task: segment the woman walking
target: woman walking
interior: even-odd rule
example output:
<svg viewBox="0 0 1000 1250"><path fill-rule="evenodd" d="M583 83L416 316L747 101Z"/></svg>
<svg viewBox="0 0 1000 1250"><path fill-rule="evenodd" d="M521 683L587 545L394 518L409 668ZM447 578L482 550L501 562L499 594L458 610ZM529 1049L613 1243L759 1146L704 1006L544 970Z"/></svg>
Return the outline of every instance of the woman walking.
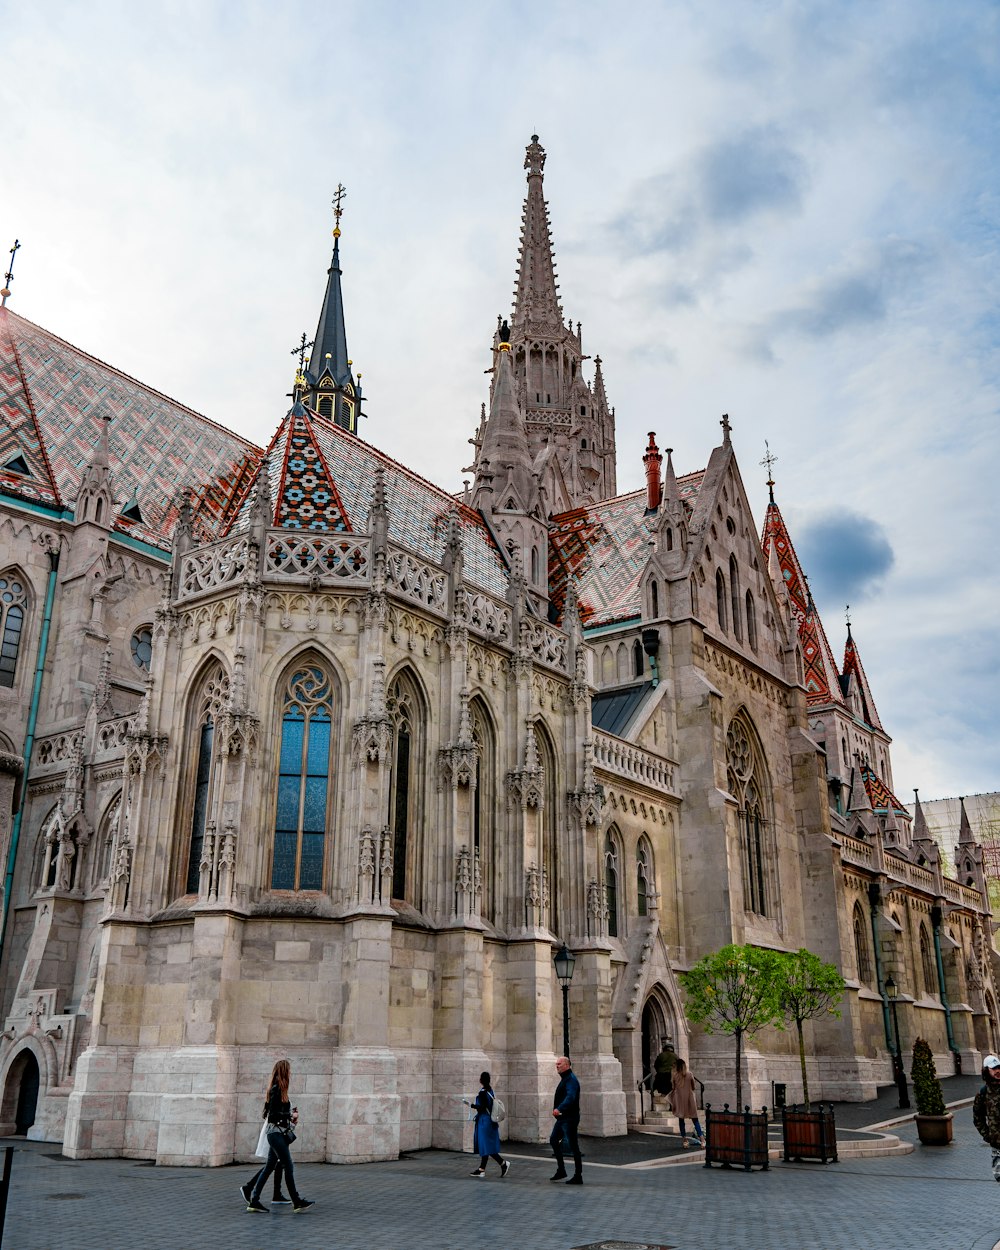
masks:
<svg viewBox="0 0 1000 1250"><path fill-rule="evenodd" d="M297 1108L291 1107L288 1094L291 1066L286 1058L274 1065L269 1083L265 1114L267 1122L267 1141L270 1149L266 1165L257 1176L247 1208L248 1213L267 1212L268 1208L260 1202L260 1195L269 1177L279 1163L283 1168L286 1184L295 1213L305 1212L314 1203L300 1196L295 1183L294 1170L289 1148L289 1133L294 1140L293 1126L298 1120Z"/></svg>
<svg viewBox="0 0 1000 1250"><path fill-rule="evenodd" d="M704 1146L705 1140L699 1120L695 1089L695 1080L684 1060L679 1057L675 1060L671 1086L671 1100L674 1113L678 1118L683 1149L690 1148L685 1129L685 1120L690 1118L693 1122L695 1136L700 1145Z"/></svg>
<svg viewBox="0 0 1000 1250"><path fill-rule="evenodd" d="M501 1177L505 1177L510 1168L510 1162L503 1159L500 1153L500 1139L498 1125L491 1119L495 1097L491 1084L491 1075L487 1070L480 1074L481 1087L472 1105L476 1113L474 1128L473 1150L480 1155L479 1165L470 1175L480 1178L485 1176L488 1160L491 1156L500 1166Z"/></svg>

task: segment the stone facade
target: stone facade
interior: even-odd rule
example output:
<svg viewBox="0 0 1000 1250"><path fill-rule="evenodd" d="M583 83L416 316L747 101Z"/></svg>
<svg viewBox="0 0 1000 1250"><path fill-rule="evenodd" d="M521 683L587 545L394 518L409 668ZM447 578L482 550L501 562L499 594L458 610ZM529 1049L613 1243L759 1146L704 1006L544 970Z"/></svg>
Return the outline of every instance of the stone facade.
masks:
<svg viewBox="0 0 1000 1250"><path fill-rule="evenodd" d="M493 335L491 400L476 438L475 481L464 500L437 489L356 438L344 405L361 401L352 379L335 373L337 415L318 412L319 373L299 373L293 406L265 452L174 405L171 428L187 433L170 501L149 481L127 500L118 476L137 439L153 460L164 401L3 310L5 441L0 449L1 578L19 585L23 618L9 687L0 686L0 834L11 868L4 895L0 1129L63 1142L69 1156L154 1158L165 1164L221 1164L253 1155L263 1083L275 1058L289 1056L303 1125L297 1157L346 1163L391 1158L404 1148L462 1146L466 1129L459 1100L488 1066L507 1104L512 1138L543 1138L564 1020L552 952L565 941L577 958L569 994L572 1049L588 1132L620 1134L639 1109L638 1086L664 1042L689 1056L710 1100L732 1097L730 1042L688 1031L679 974L727 941L814 951L840 967L849 984L841 1019L807 1027L812 1096L862 1099L891 1078L884 978L898 982L903 1050L922 1033L946 1066L956 1055L970 1070L996 1035L995 973L980 849L962 834L972 876L953 881L893 795L889 746L852 638L837 668L775 503L757 535L726 420L705 472L679 477L649 436L646 491L615 497L614 425L600 373L584 384L580 336L561 322L542 187L543 150L532 139L515 315ZM799 1087L793 1036L768 1031L746 1053L746 1086L754 1104L769 1101L772 1080ZM31 356L95 375L67 421ZM338 238L319 324L346 360ZM88 467L74 478L57 444L69 429L91 440ZM111 402L128 382L129 405Z"/></svg>

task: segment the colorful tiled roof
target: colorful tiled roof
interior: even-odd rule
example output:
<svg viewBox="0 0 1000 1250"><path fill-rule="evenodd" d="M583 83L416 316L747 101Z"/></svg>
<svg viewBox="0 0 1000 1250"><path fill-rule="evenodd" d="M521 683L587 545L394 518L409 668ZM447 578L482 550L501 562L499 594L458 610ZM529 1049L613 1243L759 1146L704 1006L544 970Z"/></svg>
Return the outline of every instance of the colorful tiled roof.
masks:
<svg viewBox="0 0 1000 1250"><path fill-rule="evenodd" d="M869 684L862 665L859 652L849 628L842 671L842 687L851 677L856 683L859 691L862 707L862 713L866 723L873 728L882 729Z"/></svg>
<svg viewBox="0 0 1000 1250"><path fill-rule="evenodd" d="M796 620L803 659L805 688L808 702L815 705L832 701L843 702L838 670L821 620L809 593L805 577L777 504L770 502L766 513L761 540L765 558L773 545Z"/></svg>
<svg viewBox="0 0 1000 1250"><path fill-rule="evenodd" d="M304 530L366 532L378 466L383 468L390 541L440 565L446 542L449 516L456 515L462 532L465 582L499 597L506 597L508 582L507 566L480 514L333 422L299 405L285 416L265 455L274 525ZM247 524L252 487L248 486L242 497L231 528L238 531Z"/></svg>
<svg viewBox="0 0 1000 1250"><path fill-rule="evenodd" d="M908 812L906 808L894 795L885 784L869 766L865 764L862 768L862 778L873 810L878 813L886 811L891 807L893 811L908 817Z"/></svg>
<svg viewBox="0 0 1000 1250"><path fill-rule="evenodd" d="M232 498L255 468L262 454L257 446L85 353L5 308L0 314L0 467L20 453L29 469L26 475L0 471L0 492L56 507L71 507L76 498L84 470L91 461L100 438L102 420L108 422L109 457L117 508L137 501L142 521L116 518L115 529L166 549L177 517L175 501L180 489L191 488L196 533L213 538Z"/></svg>
<svg viewBox="0 0 1000 1250"><path fill-rule="evenodd" d="M629 619L640 613L639 580L649 558L651 530L649 520L645 517L646 493L645 489L554 516L549 536L549 566L550 598L561 616L564 607L569 577L575 579L581 617L587 627ZM704 473L700 471L678 478L678 488L688 508L698 494Z"/></svg>

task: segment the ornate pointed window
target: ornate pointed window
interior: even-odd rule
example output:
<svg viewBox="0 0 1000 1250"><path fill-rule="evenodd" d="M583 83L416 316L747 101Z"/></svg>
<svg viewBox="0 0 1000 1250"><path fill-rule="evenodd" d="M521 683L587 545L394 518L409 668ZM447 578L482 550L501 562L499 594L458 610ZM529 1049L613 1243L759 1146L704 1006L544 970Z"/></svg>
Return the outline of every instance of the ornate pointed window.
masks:
<svg viewBox="0 0 1000 1250"><path fill-rule="evenodd" d="M727 632L727 617L725 577L721 569L718 569L716 575L716 584L717 614L719 627L722 632Z"/></svg>
<svg viewBox="0 0 1000 1250"><path fill-rule="evenodd" d="M868 927L860 904L856 902L853 911L853 935L856 959L858 980L863 984L867 985L871 983L872 977L872 968L868 936Z"/></svg>
<svg viewBox="0 0 1000 1250"><path fill-rule="evenodd" d="M558 818L558 796L560 792L557 774L555 750L550 735L540 722L536 722L536 736L539 764L543 772L542 790L543 794L542 808L539 814L539 828L541 840L540 861L544 876L543 900L547 898L547 907L543 904L543 923L554 932L558 932L559 900L559 849L556 842L556 833Z"/></svg>
<svg viewBox="0 0 1000 1250"><path fill-rule="evenodd" d="M608 936L619 937L619 860L617 830L612 827L606 834L604 850L604 875L605 903L607 910L607 920Z"/></svg>
<svg viewBox="0 0 1000 1250"><path fill-rule="evenodd" d="M932 997L937 995L939 991L930 944L925 926L921 923L919 937L919 945L921 966L925 995Z"/></svg>
<svg viewBox="0 0 1000 1250"><path fill-rule="evenodd" d="M645 917L648 913L650 896L652 892L652 854L647 840L643 836L637 844L636 859L637 912L640 917Z"/></svg>
<svg viewBox="0 0 1000 1250"><path fill-rule="evenodd" d="M750 590L746 591L746 608L747 640L751 648L756 652L758 643L757 638L757 630L756 613L754 599Z"/></svg>
<svg viewBox="0 0 1000 1250"><path fill-rule="evenodd" d="M321 890L323 886L325 841L330 783L333 718L333 688L330 676L318 663L309 663L295 670L288 680L282 696L281 731L271 888L287 890Z"/></svg>
<svg viewBox="0 0 1000 1250"><path fill-rule="evenodd" d="M634 674L637 678L643 676L644 668L644 655L641 642L637 639L633 644L633 658Z"/></svg>
<svg viewBox="0 0 1000 1250"><path fill-rule="evenodd" d="M220 664L216 662L205 676L194 704L194 713L191 734L190 761L195 776L191 806L190 838L185 887L187 893L198 893L204 839L212 803L215 768L215 726L229 693L229 678Z"/></svg>
<svg viewBox="0 0 1000 1250"><path fill-rule="evenodd" d="M732 631L737 640L742 641L741 608L741 601L739 571L735 556L731 554L729 563L730 581L730 590L732 613Z"/></svg>
<svg viewBox="0 0 1000 1250"><path fill-rule="evenodd" d="M27 595L24 581L11 569L0 575L0 687L13 687L15 678L27 606Z"/></svg>
<svg viewBox="0 0 1000 1250"><path fill-rule="evenodd" d="M390 689L387 702L394 729L393 754L388 814L393 840L393 863L392 898L415 902L415 881L417 862L416 835L420 825L423 736L423 705L416 683L410 675L404 672L395 679Z"/></svg>
<svg viewBox="0 0 1000 1250"><path fill-rule="evenodd" d="M484 703L476 697L470 704L473 738L477 753L477 772L472 815L474 852L478 855L481 873L482 890L481 911L484 916L492 916L494 908L495 838L495 815L497 808L496 738L492 720Z"/></svg>
<svg viewBox="0 0 1000 1250"><path fill-rule="evenodd" d="M744 891L744 905L747 911L764 916L774 915L777 900L776 869L770 814L771 810L771 789L766 767L757 736L749 721L741 713L731 722L727 735L727 784L729 791L737 801Z"/></svg>

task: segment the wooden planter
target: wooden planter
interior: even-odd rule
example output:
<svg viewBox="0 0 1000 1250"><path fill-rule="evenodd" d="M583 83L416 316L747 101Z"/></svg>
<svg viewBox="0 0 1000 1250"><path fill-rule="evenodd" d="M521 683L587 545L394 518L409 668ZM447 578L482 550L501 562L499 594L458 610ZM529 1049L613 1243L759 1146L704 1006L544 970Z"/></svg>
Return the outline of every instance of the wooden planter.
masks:
<svg viewBox="0 0 1000 1250"><path fill-rule="evenodd" d="M950 1112L943 1115L915 1115L919 1140L923 1145L936 1146L945 1146L951 1143L953 1136L953 1116Z"/></svg>
<svg viewBox="0 0 1000 1250"><path fill-rule="evenodd" d="M807 1110L794 1107L782 1109L782 1122L784 1157L786 1162L792 1159L815 1159L824 1164L829 1161L838 1161L837 1144L834 1113L832 1103L825 1111L821 1103Z"/></svg>
<svg viewBox="0 0 1000 1250"><path fill-rule="evenodd" d="M729 1110L729 1105L725 1103L723 1111L713 1111L709 1103L705 1108L706 1124L705 1168L717 1163L725 1167L741 1166L748 1171L755 1165L766 1171L769 1167L768 1144L768 1117L766 1108L755 1114L747 1106L743 1112Z"/></svg>

